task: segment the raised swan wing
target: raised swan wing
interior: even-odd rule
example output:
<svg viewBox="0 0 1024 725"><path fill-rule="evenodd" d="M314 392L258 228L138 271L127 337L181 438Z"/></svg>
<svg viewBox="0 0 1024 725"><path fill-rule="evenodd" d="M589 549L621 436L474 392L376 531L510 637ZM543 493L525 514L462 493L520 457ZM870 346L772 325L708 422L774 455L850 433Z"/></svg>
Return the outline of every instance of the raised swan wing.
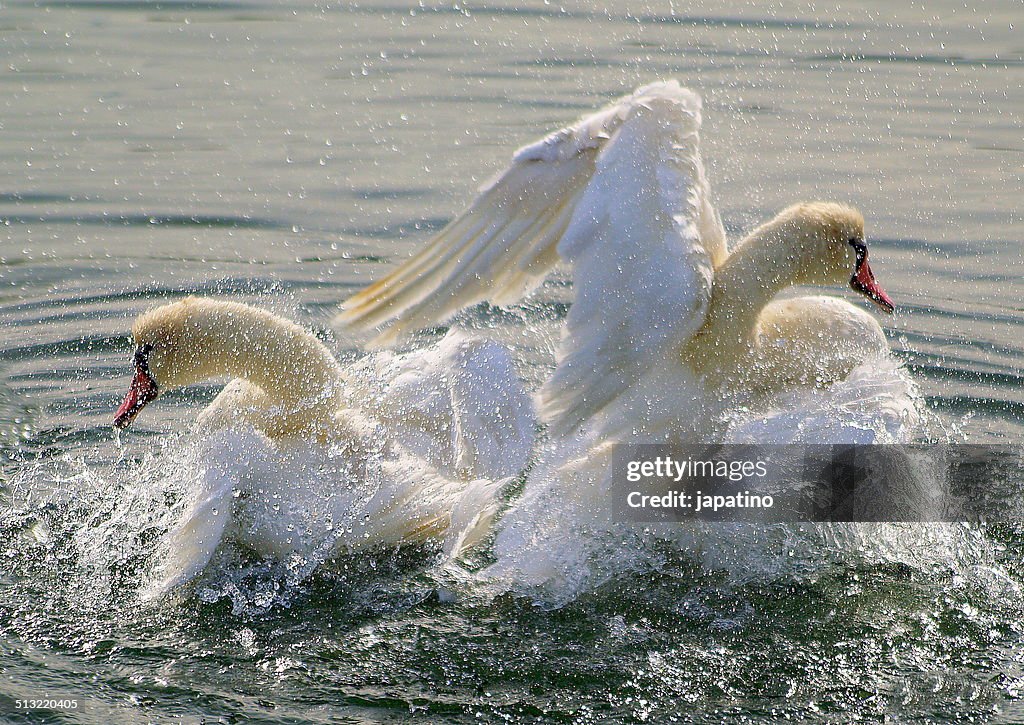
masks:
<svg viewBox="0 0 1024 725"><path fill-rule="evenodd" d="M384 327L374 344L386 344L406 332L442 322L462 308L487 299L496 305L512 303L531 291L560 260L571 265L574 295L559 350L557 368L542 392L542 412L556 429L567 430L587 420L630 386L652 363L676 350L702 325L709 302L714 265L725 258L725 233L712 205L699 149L701 98L673 81L648 85L598 112L515 153L511 167L484 188L472 205L397 270L345 301L339 323L356 328Z"/></svg>

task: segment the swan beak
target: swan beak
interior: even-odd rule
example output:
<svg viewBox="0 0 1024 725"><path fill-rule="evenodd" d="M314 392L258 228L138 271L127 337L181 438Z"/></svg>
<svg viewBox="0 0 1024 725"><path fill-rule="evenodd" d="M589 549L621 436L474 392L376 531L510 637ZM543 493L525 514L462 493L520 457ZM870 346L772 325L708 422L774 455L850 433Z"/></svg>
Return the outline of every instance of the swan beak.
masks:
<svg viewBox="0 0 1024 725"><path fill-rule="evenodd" d="M124 400L115 413L113 424L115 428L122 429L127 428L142 409L158 396L158 388L156 382L146 369L137 366L135 374Z"/></svg>
<svg viewBox="0 0 1024 725"><path fill-rule="evenodd" d="M854 275L851 277L850 284L853 289L867 297L888 314L892 314L895 309L895 305L891 299L876 281L867 259L867 251L858 260Z"/></svg>

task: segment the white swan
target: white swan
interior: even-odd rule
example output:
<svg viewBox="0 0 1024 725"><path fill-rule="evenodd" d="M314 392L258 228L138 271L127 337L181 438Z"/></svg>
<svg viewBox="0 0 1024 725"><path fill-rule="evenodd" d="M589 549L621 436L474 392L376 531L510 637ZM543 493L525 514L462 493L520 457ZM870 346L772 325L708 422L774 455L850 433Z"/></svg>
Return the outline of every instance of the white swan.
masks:
<svg viewBox="0 0 1024 725"><path fill-rule="evenodd" d="M473 204L404 265L347 301L338 322L356 329L384 328L375 341L381 345L412 329L441 322L462 307L485 299L501 305L527 294L559 261L571 266L573 298L564 328L554 372L540 393L551 437L537 456L523 493L497 524L492 553L496 561L478 575L499 590L546 588L557 599L642 562L644 542L654 537L671 541L715 567L733 551L776 551L791 529L753 527L747 536L730 526L632 525L615 516L615 455L621 443L906 443L918 430L921 417L914 385L890 354L882 329L870 314L837 297L819 296L774 299L789 286L848 284L889 313L894 305L872 276L861 213L840 203L815 202L791 206L728 250L724 230L714 208L699 151L701 104L698 96L672 82L649 85L591 116L517 152L510 168L484 188Z"/></svg>
<svg viewBox="0 0 1024 725"><path fill-rule="evenodd" d="M403 356L387 353L366 358L345 371L322 342L302 327L265 311L230 301L188 298L142 314L134 324L135 375L114 420L117 427L126 428L159 392L219 377L235 377L197 418L199 434L206 442L197 484L178 523L165 542L164 560L149 595L161 593L201 571L230 525L236 537L265 556L286 557L328 544L335 552L440 538L451 553L484 533L502 483L525 467L532 443L534 416L528 395L522 390L507 352L496 344L449 334L437 347ZM227 514L241 511L240 521Z"/></svg>
<svg viewBox="0 0 1024 725"><path fill-rule="evenodd" d="M364 329L385 326L375 343L384 344L407 331L444 321L460 308L485 299L506 304L530 292L559 261L571 264L574 294L553 374L541 393L542 413L555 433L566 432L592 421L605 440L617 430L631 430L648 438L693 434L740 397L762 399L800 385L824 386L845 378L860 362L889 353L882 329L871 316L839 298L813 296L772 302L777 293L794 284L849 284L890 313L894 305L871 274L861 214L841 204L818 202L792 206L756 230L727 254L725 232L712 204L699 149L701 98L673 81L651 85L515 154L512 166L482 190L473 204L404 265L346 301L339 324Z"/></svg>

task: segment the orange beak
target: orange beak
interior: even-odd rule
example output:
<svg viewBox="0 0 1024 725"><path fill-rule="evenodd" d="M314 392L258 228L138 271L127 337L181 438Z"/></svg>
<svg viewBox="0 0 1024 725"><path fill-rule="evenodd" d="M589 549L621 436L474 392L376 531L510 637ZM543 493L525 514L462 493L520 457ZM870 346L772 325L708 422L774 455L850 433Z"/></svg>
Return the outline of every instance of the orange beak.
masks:
<svg viewBox="0 0 1024 725"><path fill-rule="evenodd" d="M892 314L896 307L891 299L875 280L873 273L868 263L867 249L863 249L863 254L858 254L855 272L850 281L851 287L867 297L887 313Z"/></svg>
<svg viewBox="0 0 1024 725"><path fill-rule="evenodd" d="M113 424L116 428L121 429L128 427L143 408L158 396L158 387L156 382L145 367L137 365L135 374L124 400L115 413Z"/></svg>

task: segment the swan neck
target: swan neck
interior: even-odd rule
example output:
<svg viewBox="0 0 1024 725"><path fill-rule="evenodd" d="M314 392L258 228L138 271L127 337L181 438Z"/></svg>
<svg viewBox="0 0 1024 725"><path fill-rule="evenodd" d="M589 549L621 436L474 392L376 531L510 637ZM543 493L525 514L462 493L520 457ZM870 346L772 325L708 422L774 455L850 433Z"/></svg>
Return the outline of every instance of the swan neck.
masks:
<svg viewBox="0 0 1024 725"><path fill-rule="evenodd" d="M257 386L271 399L287 407L306 407L332 399L338 394L341 371L331 353L321 341L300 326L261 310L240 306L214 317L205 337L207 350L200 352L208 362L209 377L225 375L244 379Z"/></svg>
<svg viewBox="0 0 1024 725"><path fill-rule="evenodd" d="M742 241L715 273L711 302L705 328L718 343L727 347L748 348L754 344L758 319L762 310L779 292L794 283L796 272L788 261L790 257L785 248L785 240L778 227L770 223L757 229Z"/></svg>

